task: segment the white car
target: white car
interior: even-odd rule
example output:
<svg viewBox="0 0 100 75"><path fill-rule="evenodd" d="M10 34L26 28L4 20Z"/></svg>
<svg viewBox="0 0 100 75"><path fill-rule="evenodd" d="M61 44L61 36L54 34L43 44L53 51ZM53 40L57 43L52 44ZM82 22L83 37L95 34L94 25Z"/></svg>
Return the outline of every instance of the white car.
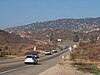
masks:
<svg viewBox="0 0 100 75"><path fill-rule="evenodd" d="M54 49L53 48L52 53L57 53L57 51L58 50Z"/></svg>
<svg viewBox="0 0 100 75"><path fill-rule="evenodd" d="M46 52L45 50L45 55L52 55L52 51L51 50L47 50Z"/></svg>
<svg viewBox="0 0 100 75"><path fill-rule="evenodd" d="M37 64L38 62L38 60L35 56L29 55L27 57L26 55L25 61L24 59L25 64L31 63L32 64Z"/></svg>

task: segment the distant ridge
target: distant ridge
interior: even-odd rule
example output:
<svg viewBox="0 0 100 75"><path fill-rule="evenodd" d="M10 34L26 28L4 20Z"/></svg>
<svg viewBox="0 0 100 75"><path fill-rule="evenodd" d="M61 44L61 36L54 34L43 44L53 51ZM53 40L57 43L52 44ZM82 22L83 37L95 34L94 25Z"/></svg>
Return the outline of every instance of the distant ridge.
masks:
<svg viewBox="0 0 100 75"><path fill-rule="evenodd" d="M54 20L42 22L38 22L25 25L21 26L20 26L9 28L4 29L5 31L10 32L24 32L22 31L27 32L35 30L39 30L54 29L58 29L67 30L76 31L89 30L95 28L100 27L100 17L96 17L98 18L88 18L74 19L73 18L65 19L66 18Z"/></svg>

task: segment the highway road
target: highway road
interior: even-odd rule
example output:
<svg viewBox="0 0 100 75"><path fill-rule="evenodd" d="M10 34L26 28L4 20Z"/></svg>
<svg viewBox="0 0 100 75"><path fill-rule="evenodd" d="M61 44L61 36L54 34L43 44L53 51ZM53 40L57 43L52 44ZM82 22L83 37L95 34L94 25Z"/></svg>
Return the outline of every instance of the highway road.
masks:
<svg viewBox="0 0 100 75"><path fill-rule="evenodd" d="M66 55L67 54L67 50L63 50L65 51L61 51L52 55L44 56L46 57L41 57L39 60L39 64L37 65L28 64L24 64L24 61L21 61L12 63L4 64L0 64L0 75L38 75L40 73L53 66L61 60L61 57L62 55Z"/></svg>
<svg viewBox="0 0 100 75"><path fill-rule="evenodd" d="M21 57L13 59L4 59L0 60L0 64L12 63L22 61L24 60L25 56ZM45 56L45 54L43 53L41 53L39 54L40 58Z"/></svg>

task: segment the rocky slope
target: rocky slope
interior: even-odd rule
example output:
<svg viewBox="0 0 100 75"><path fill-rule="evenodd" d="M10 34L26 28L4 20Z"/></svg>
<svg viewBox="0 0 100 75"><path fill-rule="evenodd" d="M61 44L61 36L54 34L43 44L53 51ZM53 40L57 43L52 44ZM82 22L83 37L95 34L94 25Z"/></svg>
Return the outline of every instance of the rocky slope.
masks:
<svg viewBox="0 0 100 75"><path fill-rule="evenodd" d="M22 42L22 38L18 35L11 33L11 34L2 30L0 30L0 44L3 45L7 44L8 43L21 43Z"/></svg>
<svg viewBox="0 0 100 75"><path fill-rule="evenodd" d="M94 29L100 27L100 17L96 18L89 18L75 19L71 18L67 19L61 19L48 21L42 22L38 22L25 25L21 26L14 27L5 29L5 31L12 32L23 32L21 31L25 32L29 32L34 30L38 30L43 29L41 30L52 29L61 29L65 30L78 31L84 31Z"/></svg>

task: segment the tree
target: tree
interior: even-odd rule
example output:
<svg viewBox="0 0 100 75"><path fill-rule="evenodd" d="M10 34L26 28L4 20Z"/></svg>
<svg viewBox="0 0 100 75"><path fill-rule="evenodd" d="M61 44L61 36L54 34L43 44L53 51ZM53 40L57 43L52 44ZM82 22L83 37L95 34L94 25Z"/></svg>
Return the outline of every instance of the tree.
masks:
<svg viewBox="0 0 100 75"><path fill-rule="evenodd" d="M73 39L74 42L78 42L79 40L79 38L77 34L74 34Z"/></svg>
<svg viewBox="0 0 100 75"><path fill-rule="evenodd" d="M91 43L95 43L97 39L97 36L95 35L90 35L89 39Z"/></svg>
<svg viewBox="0 0 100 75"><path fill-rule="evenodd" d="M80 41L79 44L80 47L84 46L86 44L84 42Z"/></svg>

